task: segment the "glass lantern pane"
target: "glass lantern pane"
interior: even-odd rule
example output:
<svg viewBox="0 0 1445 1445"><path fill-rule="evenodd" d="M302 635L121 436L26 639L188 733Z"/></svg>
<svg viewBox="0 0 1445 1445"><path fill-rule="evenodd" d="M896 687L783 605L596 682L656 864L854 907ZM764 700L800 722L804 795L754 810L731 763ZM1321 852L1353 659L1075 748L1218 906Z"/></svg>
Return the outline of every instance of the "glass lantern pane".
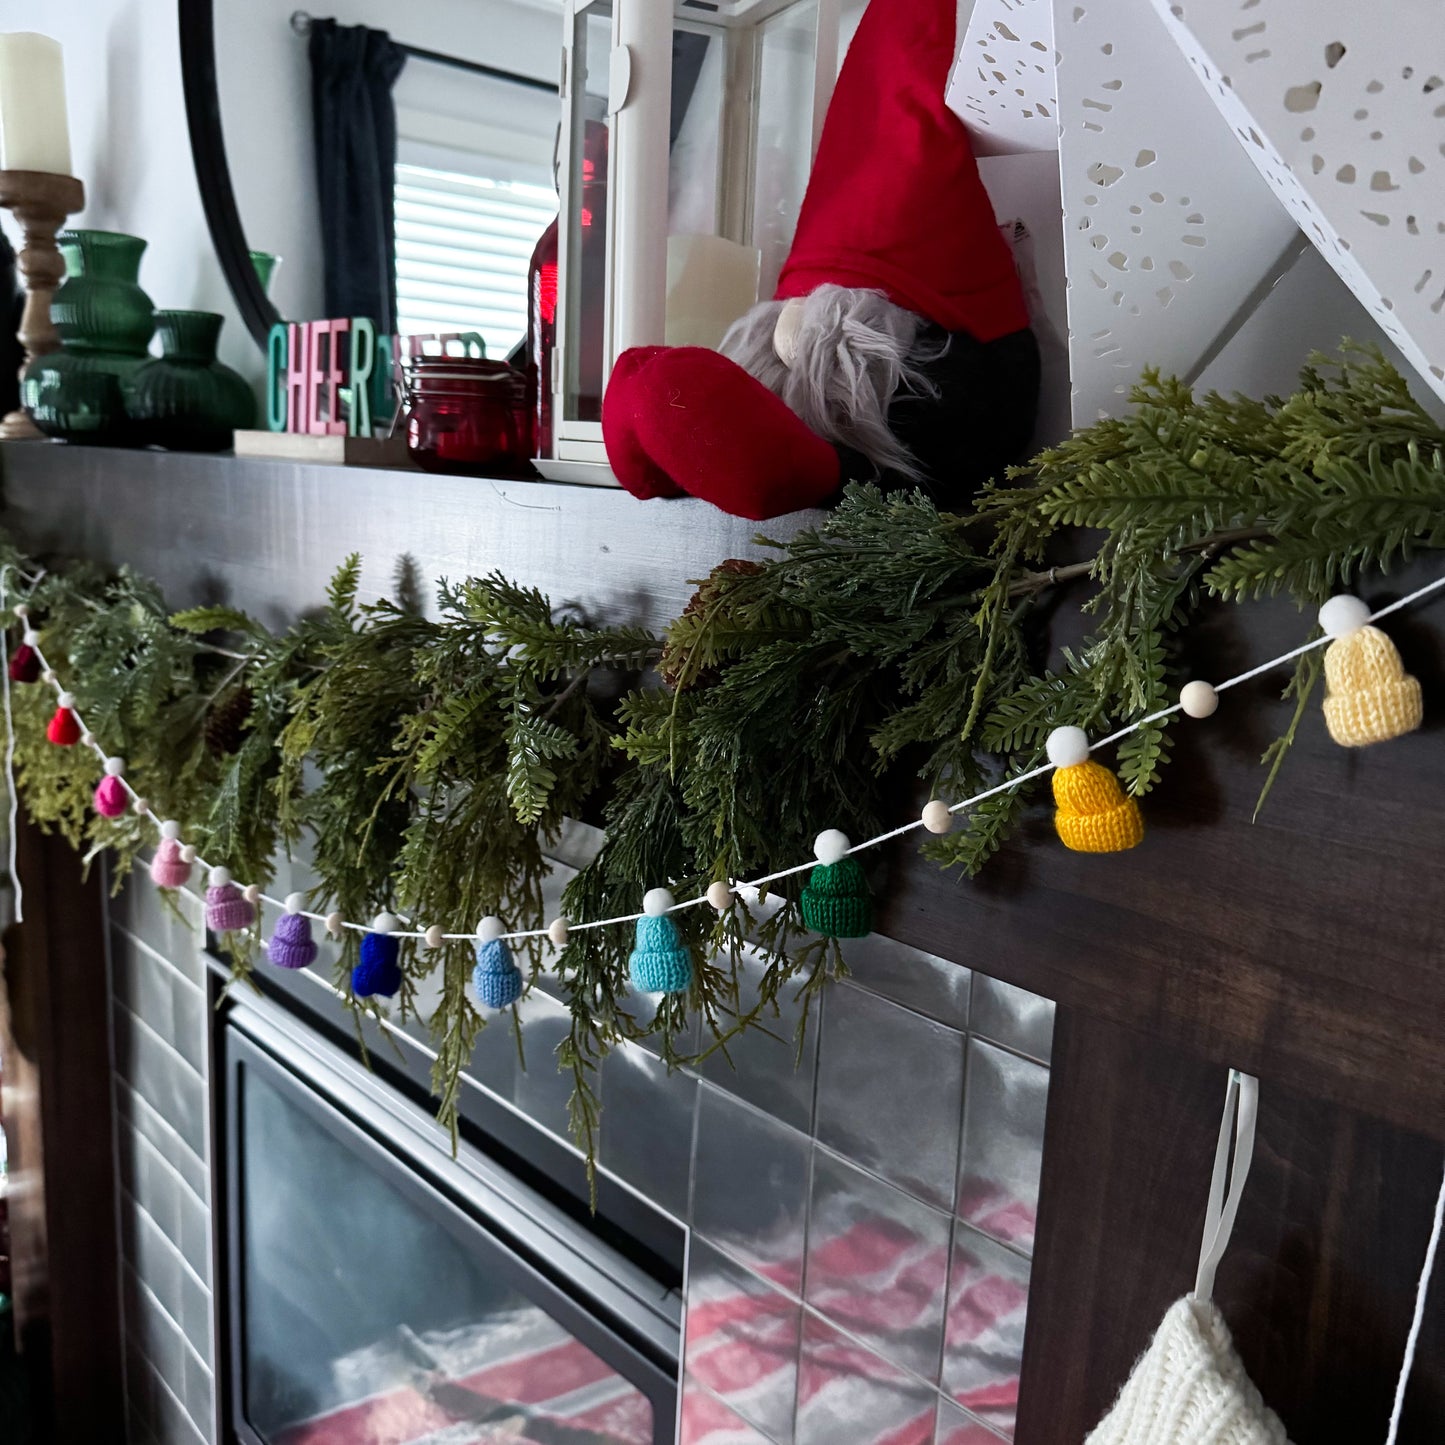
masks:
<svg viewBox="0 0 1445 1445"><path fill-rule="evenodd" d="M569 283L567 289L564 414L569 421L600 422L606 359L606 299L608 268L607 219L608 174L611 139L609 112L609 73L612 44L612 7L608 0L599 0L576 16L572 62L575 100L572 106L568 195L573 198L567 219Z"/></svg>
<svg viewBox="0 0 1445 1445"><path fill-rule="evenodd" d="M817 0L792 5L762 24L759 30L755 165L752 203L753 243L761 252L760 295L771 295L791 244L811 165L812 119L819 12Z"/></svg>

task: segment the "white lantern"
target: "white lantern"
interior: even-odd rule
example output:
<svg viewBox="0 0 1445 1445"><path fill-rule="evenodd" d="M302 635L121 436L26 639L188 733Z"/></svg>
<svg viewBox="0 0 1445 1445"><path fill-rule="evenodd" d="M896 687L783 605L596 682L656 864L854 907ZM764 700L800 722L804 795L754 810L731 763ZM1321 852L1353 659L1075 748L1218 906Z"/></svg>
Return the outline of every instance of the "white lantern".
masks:
<svg viewBox="0 0 1445 1445"><path fill-rule="evenodd" d="M840 0L565 0L556 338L549 375L538 379L551 393L551 452L538 463L545 475L560 479L607 481L600 403L617 356L631 347L661 343L716 345L726 327L758 299L771 295L788 250L839 61ZM846 0L848 33L864 6Z"/></svg>

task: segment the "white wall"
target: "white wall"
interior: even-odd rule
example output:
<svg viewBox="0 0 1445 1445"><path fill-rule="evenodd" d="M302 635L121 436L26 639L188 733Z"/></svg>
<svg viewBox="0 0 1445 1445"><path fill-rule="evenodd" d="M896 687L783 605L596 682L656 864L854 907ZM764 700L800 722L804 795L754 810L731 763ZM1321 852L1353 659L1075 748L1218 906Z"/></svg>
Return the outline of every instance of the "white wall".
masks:
<svg viewBox="0 0 1445 1445"><path fill-rule="evenodd" d="M314 171L307 42L292 31L288 21L299 0L215 0L221 115L237 202L249 245L282 256L271 294L283 316L319 317L323 309L322 265ZM550 80L557 78L562 38L560 11L496 0L305 0L309 13L386 30L399 42ZM396 88L399 107L421 100L444 113L455 112L467 96L495 106L494 123L513 122L552 132L559 102L540 93L492 83L410 58Z"/></svg>
<svg viewBox="0 0 1445 1445"><path fill-rule="evenodd" d="M74 171L86 184L87 205L69 224L133 233L149 241L139 278L158 307L210 309L228 317L221 340L222 358L254 377L264 370L257 349L242 325L214 254L202 209L190 150L182 89L176 0L0 0L0 30L39 30L58 39L64 48ZM17 234L7 213L3 221L13 241ZM217 0L222 7L246 0Z"/></svg>

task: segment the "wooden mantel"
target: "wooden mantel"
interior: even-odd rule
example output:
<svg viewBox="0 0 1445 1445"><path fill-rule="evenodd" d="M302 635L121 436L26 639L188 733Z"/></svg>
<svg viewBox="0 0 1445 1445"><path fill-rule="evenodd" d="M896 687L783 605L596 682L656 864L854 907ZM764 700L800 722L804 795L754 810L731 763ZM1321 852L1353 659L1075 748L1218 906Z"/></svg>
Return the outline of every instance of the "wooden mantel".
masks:
<svg viewBox="0 0 1445 1445"><path fill-rule="evenodd" d="M1043 1185L1018 1430L1018 1445L1076 1445L1102 1412L1169 1302L1191 1286L1226 1067L1261 1077L1260 1140L1255 1169L1216 1294L1258 1383L1300 1445L1382 1440L1445 1149L1445 934L1440 841L1445 831L1445 600L1392 618L1390 631L1425 691L1427 724L1418 735L1356 754L1332 745L1315 711L1262 814L1253 821L1262 750L1287 718L1276 676L1229 693L1213 721L1183 724L1165 784L1145 802L1148 836L1133 854L1101 858L1070 854L1054 840L1045 807L977 882L940 873L908 852L896 859L881 926L895 937L1058 1001ZM365 554L365 591L386 592L402 554L422 580L498 569L602 617L659 623L679 611L697 578L725 556L754 555L753 527L691 502L639 504L619 491L12 443L3 448L5 524L27 547L131 565L159 580L177 606L227 599L278 625L321 600L327 576L349 551ZM1310 622L1286 602L1223 608L1190 639L1190 669L1208 679L1236 671L1298 643ZM1445 1438L1445 1267L1430 1307L1401 1442ZM1429 563L1362 591L1378 603L1431 575ZM765 529L781 537L812 520L804 515Z"/></svg>

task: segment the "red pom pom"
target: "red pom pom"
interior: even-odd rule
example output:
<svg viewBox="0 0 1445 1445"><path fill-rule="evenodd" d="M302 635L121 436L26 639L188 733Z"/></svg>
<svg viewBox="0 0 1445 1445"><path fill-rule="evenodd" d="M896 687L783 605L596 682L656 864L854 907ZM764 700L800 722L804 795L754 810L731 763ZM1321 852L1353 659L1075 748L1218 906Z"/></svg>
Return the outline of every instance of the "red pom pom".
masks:
<svg viewBox="0 0 1445 1445"><path fill-rule="evenodd" d="M39 656L33 647L22 643L11 656L8 669L10 680L15 683L32 684L38 681L41 675L42 668Z"/></svg>
<svg viewBox="0 0 1445 1445"><path fill-rule="evenodd" d="M94 806L101 816L112 819L122 816L126 811L129 800L125 787L120 778L108 775L102 779L94 793Z"/></svg>
<svg viewBox="0 0 1445 1445"><path fill-rule="evenodd" d="M80 740L82 733L79 723L73 711L65 707L59 707L47 727L47 737L50 742L58 746L72 746Z"/></svg>

